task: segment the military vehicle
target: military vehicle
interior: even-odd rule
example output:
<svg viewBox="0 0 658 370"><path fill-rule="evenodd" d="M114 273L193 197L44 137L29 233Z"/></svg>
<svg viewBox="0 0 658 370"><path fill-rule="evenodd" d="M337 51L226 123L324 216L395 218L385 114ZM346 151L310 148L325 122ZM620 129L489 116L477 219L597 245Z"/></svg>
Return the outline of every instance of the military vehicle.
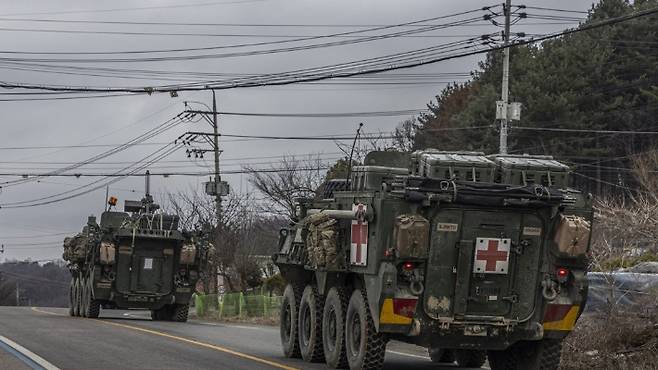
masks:
<svg viewBox="0 0 658 370"><path fill-rule="evenodd" d="M325 361L330 368L380 369L383 365L387 340L398 340L426 347L433 362L455 362L462 367L480 367L487 359L492 370L557 370L563 340L573 328L585 305L588 286L586 278L587 257L593 213L591 197L568 187L569 167L547 156L484 155L478 152L449 152L426 150L412 153L372 152L364 158L364 165L354 167L348 180L332 180L324 184L314 199L299 199L296 220L280 231L279 252L272 257L287 282L282 304L280 331L284 354L289 357L301 357L307 361Z"/></svg>
<svg viewBox="0 0 658 370"><path fill-rule="evenodd" d="M162 213L149 194L147 185L146 196L140 201L125 200L124 212L112 210L117 200L112 196L109 201L110 209L102 213L99 225L94 216L90 216L82 231L76 235L65 239L63 258L67 261L72 276L69 300L69 312L70 316L99 317L100 308L107 309L149 309L153 320L167 320L183 322L187 320L190 300L205 263L210 247L201 235L178 230L179 216Z"/></svg>

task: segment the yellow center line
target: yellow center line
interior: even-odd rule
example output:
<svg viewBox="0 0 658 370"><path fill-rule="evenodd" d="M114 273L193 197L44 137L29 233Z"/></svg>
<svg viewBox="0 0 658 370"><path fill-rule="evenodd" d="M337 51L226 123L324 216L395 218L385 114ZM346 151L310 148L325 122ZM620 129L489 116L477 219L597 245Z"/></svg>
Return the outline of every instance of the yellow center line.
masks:
<svg viewBox="0 0 658 370"><path fill-rule="evenodd" d="M163 337L198 346L229 354L238 357L271 366L275 368L287 370L299 370L299 369L277 362L254 356L216 345L195 340L177 336L154 330L142 328L137 326L128 325L104 320L94 320L97 322L101 322L105 324L124 328ZM31 307L33 311L52 315L65 316L57 313L41 310L35 307Z"/></svg>

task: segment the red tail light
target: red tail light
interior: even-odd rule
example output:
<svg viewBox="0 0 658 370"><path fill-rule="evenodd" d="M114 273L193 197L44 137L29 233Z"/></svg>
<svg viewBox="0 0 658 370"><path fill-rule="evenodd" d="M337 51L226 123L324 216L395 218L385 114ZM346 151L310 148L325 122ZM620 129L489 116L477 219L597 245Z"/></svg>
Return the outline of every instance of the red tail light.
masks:
<svg viewBox="0 0 658 370"><path fill-rule="evenodd" d="M411 262L405 262L404 264L403 262L402 268L406 271L410 271L414 269L415 267L415 265Z"/></svg>
<svg viewBox="0 0 658 370"><path fill-rule="evenodd" d="M565 283L568 279L570 271L566 268L561 267L556 269L556 275L558 282L563 283Z"/></svg>
<svg viewBox="0 0 658 370"><path fill-rule="evenodd" d="M393 298L393 310L396 315L405 316L403 317L413 318L416 308L417 303L417 299Z"/></svg>

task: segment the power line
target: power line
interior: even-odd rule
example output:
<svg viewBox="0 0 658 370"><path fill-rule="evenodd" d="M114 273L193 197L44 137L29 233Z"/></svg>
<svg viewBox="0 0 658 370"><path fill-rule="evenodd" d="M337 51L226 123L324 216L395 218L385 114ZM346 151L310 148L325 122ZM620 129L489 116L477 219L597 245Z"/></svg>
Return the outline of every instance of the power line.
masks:
<svg viewBox="0 0 658 370"><path fill-rule="evenodd" d="M277 86L322 80L380 73L386 71L401 70L458 58L501 50L506 47L511 47L535 43L567 35L595 29L658 13L657 7L643 11L635 12L624 16L607 19L603 21L582 26L576 29L571 29L531 40L519 41L507 46L497 46L484 49L440 56L405 61L395 65L382 65L364 69L339 71L330 73L291 76L287 78L276 79L276 74L263 75L260 79L252 79L245 81L220 81L220 85L210 82L203 85L189 86L182 85L176 86L149 87L140 89L132 88L106 88L66 87L47 85L39 85L8 83L1 83L0 87L44 90L51 91L114 92L156 92L187 91L213 89L218 90L263 86ZM277 74L280 77L292 72Z"/></svg>
<svg viewBox="0 0 658 370"><path fill-rule="evenodd" d="M216 114L227 116L267 117L305 118L320 118L343 117L371 117L394 116L403 116L416 114L422 112L427 112L427 109L407 109L405 110L379 111L367 112L340 112L318 113L270 113L242 112L220 111ZM189 113L200 114L213 113L204 111L188 110Z"/></svg>
<svg viewBox="0 0 658 370"><path fill-rule="evenodd" d="M267 1L265 0L231 0L227 1L221 1L187 4L162 5L160 6L136 7L124 8L96 9L79 10L57 11L35 12L11 13L0 14L2 17L13 16L36 15L76 14L87 13L104 13L111 12L134 11L179 8L186 8L193 7L191 8L210 6L221 5L242 4Z"/></svg>
<svg viewBox="0 0 658 370"><path fill-rule="evenodd" d="M410 35L448 28L479 21L481 17L473 17L467 19L454 21L449 23L423 27L419 28L363 37L352 39L278 48L213 54L202 54L178 56L157 56L126 58L28 58L5 57L0 60L18 62L75 63L118 63L157 62L228 58L284 53L339 46L351 45L394 38L406 35ZM225 46L214 47L181 49L159 50L146 51L146 53L166 53L190 51L223 49ZM89 33L115 33L112 31L79 31ZM419 23L429 21L425 19L407 23ZM71 31L64 31L50 30L50 32L73 32ZM7 31L7 28L0 28L0 31ZM446 16L430 18L439 19ZM389 27L400 27L398 24ZM360 30L350 32L364 32ZM138 51L131 54L144 52ZM253 44L245 46L253 46Z"/></svg>
<svg viewBox="0 0 658 370"><path fill-rule="evenodd" d="M73 170L81 167L87 164L92 163L98 160L103 159L128 149L136 144L141 143L171 129L183 121L183 119L191 116L189 115L181 113L159 125L132 139L127 142L102 153L94 156L85 160L60 169L55 170L54 172L64 172ZM32 178L1 183L5 186L9 186L36 180L37 178Z"/></svg>
<svg viewBox="0 0 658 370"><path fill-rule="evenodd" d="M395 37L417 36L418 33L424 33L428 31L446 28L448 25L425 24L428 22L460 16L482 11L482 9L475 9L456 13L413 21L389 25L380 25L369 28L322 35L310 36L302 36L295 38L290 38L294 36L268 34L267 37L289 37L290 39L286 40L237 44L191 48L163 49L155 50L92 52L31 52L3 51L2 53L56 55L92 55L115 54L144 54L216 50L271 45L315 40L327 38L348 37L356 36L360 38L385 36L388 34L367 36L361 35L366 33L385 30L394 28L413 27L418 27L418 30L412 30L409 34L401 33ZM183 33L166 33L115 31L48 30L53 32L81 33L124 34L136 35L195 36L248 37L254 35L236 34ZM47 30L21 29L24 31L33 31L46 32ZM353 40L349 42L362 42L358 40ZM20 30L18 29L9 29L5 28L4 30ZM479 20L478 17L473 20Z"/></svg>
<svg viewBox="0 0 658 370"><path fill-rule="evenodd" d="M116 178L139 177L143 177L147 175L131 171L130 172L112 173L101 173L63 174L52 175L23 173L0 173L0 176L31 176L54 177L99 177ZM264 169L248 170L244 169L240 170L232 170L222 171L222 174L238 174L261 173L275 173L301 171L317 171L326 170L330 168L329 166L322 166L318 167L306 167L291 169ZM213 174L213 172L204 171L206 172L150 172L150 176L208 176ZM103 185L92 190L96 190L105 187L104 183ZM5 207L3 204L0 208L15 208L13 207Z"/></svg>
<svg viewBox="0 0 658 370"><path fill-rule="evenodd" d="M9 239L30 239L47 237L58 236L70 235L74 233L75 232L64 232L60 233L44 234L40 235L20 236L6 236L4 235L0 237L0 239L4 240Z"/></svg>
<svg viewBox="0 0 658 370"><path fill-rule="evenodd" d="M585 14L589 14L589 12L587 11L573 10L566 9L552 8L547 7L529 6L523 6L523 8L540 10L544 10L560 12L577 13Z"/></svg>
<svg viewBox="0 0 658 370"><path fill-rule="evenodd" d="M654 135L658 134L658 131L643 131L621 130L604 130L582 129L556 128L529 127L518 126L513 128L516 130L543 131L564 132L590 133L613 134L619 134L642 135Z"/></svg>

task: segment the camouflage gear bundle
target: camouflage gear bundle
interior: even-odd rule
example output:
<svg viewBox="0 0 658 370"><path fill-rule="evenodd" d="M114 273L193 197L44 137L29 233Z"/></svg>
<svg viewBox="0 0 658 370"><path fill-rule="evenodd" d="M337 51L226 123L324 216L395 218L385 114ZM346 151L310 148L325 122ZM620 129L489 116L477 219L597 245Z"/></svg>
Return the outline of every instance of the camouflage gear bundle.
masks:
<svg viewBox="0 0 658 370"><path fill-rule="evenodd" d="M72 237L66 237L63 244L64 248L63 259L67 261L84 260L86 255L86 247L88 243L89 239L83 234L80 233Z"/></svg>
<svg viewBox="0 0 658 370"><path fill-rule="evenodd" d="M308 217L306 220L308 226L307 243L306 242L308 259L310 264L315 267L324 266L337 266L337 252L336 233L335 226L337 221L322 213L318 213Z"/></svg>

